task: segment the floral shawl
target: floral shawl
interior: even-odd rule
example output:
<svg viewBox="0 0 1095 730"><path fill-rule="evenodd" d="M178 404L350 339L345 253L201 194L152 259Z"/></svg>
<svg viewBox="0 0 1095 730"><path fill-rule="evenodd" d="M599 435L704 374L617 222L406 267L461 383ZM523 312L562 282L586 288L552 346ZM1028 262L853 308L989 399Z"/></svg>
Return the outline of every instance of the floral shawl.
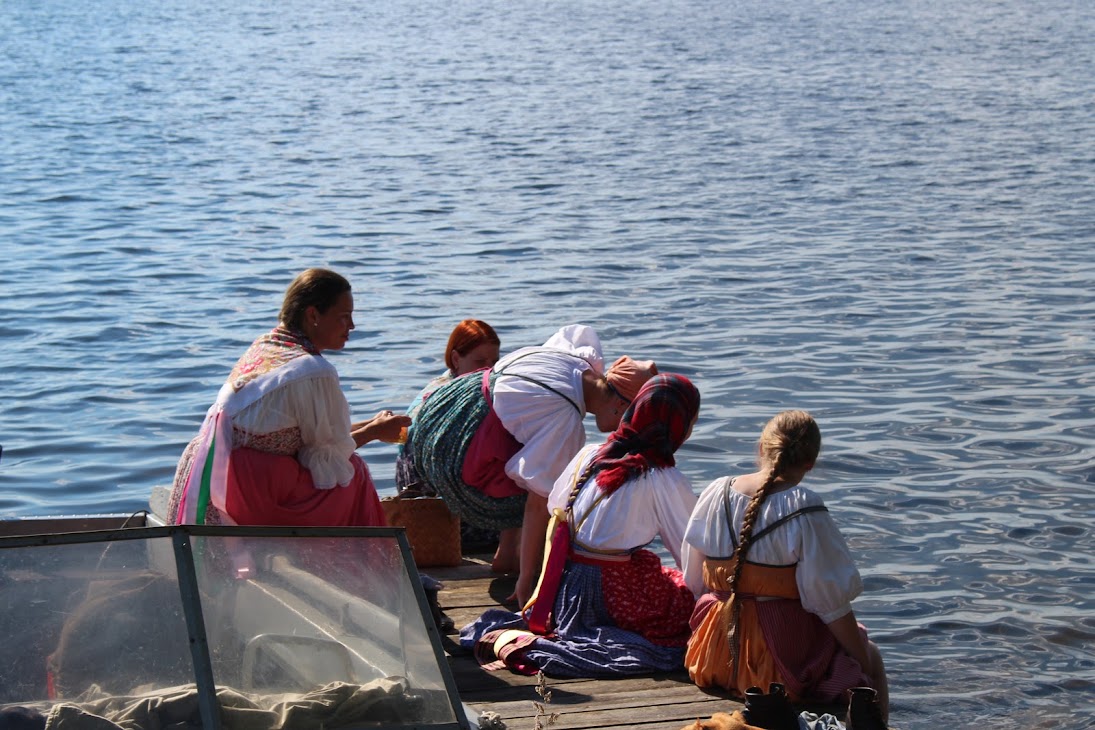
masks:
<svg viewBox="0 0 1095 730"><path fill-rule="evenodd" d="M225 508L229 456L232 448L232 421L234 416L255 403L267 394L290 382L309 377L333 368L303 334L279 326L256 340L239 360L221 389L216 400L207 413L199 434L191 468L181 494L175 522L182 524L203 524L210 503L221 512L225 521L231 524Z"/></svg>

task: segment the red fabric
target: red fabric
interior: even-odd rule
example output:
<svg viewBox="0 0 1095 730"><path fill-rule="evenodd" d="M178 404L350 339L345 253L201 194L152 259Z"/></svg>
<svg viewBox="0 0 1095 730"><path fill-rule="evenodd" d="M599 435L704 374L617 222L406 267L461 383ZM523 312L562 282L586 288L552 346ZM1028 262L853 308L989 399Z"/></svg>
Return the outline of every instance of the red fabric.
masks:
<svg viewBox="0 0 1095 730"><path fill-rule="evenodd" d="M806 611L798 601L786 599L755 601L758 622L766 643L788 692L794 696L807 696L828 702L842 701L848 688L859 686L871 686L871 681L858 662L841 647L830 630L816 615ZM866 632L860 624L860 630L866 641Z"/></svg>
<svg viewBox="0 0 1095 730"><path fill-rule="evenodd" d="M535 642L537 637L526 634L517 636L509 641L496 652L495 644L507 630L502 629L488 632L478 639L473 646L473 654L480 665L487 671L494 671L505 667L515 672L529 676L534 676L539 672L539 668L525 659L526 649Z"/></svg>
<svg viewBox="0 0 1095 730"><path fill-rule="evenodd" d="M695 604L694 596L685 584L682 573L676 569L663 566L658 556L647 550L639 550L626 562L602 561L602 585L606 607L614 623L621 628L640 634L652 643L663 646L685 647L691 634L689 623Z"/></svg>
<svg viewBox="0 0 1095 730"><path fill-rule="evenodd" d="M551 544L543 569L543 573L529 609L526 613L526 618L530 631L543 635L549 633L551 616L570 548L570 525L564 521L560 521L555 524L554 532L551 536Z"/></svg>
<svg viewBox="0 0 1095 730"><path fill-rule="evenodd" d="M715 607L726 601L726 596L719 596L711 592L706 592L696 601L694 609L689 621L690 630L694 632L699 628L707 614Z"/></svg>
<svg viewBox="0 0 1095 730"><path fill-rule="evenodd" d="M227 480L226 506L228 514L237 524L263 526L385 526L385 519L376 490L364 461L355 453L349 458L356 471L351 482L347 487L338 486L324 490L315 488L310 472L291 456L273 454L248 448L237 448L231 454Z"/></svg>
<svg viewBox="0 0 1095 730"><path fill-rule="evenodd" d="M483 373L483 387L489 410L470 442L463 461L461 477L466 484L493 498L509 497L526 493L505 472L505 464L522 448L522 444L505 429L492 406L489 391L489 369Z"/></svg>

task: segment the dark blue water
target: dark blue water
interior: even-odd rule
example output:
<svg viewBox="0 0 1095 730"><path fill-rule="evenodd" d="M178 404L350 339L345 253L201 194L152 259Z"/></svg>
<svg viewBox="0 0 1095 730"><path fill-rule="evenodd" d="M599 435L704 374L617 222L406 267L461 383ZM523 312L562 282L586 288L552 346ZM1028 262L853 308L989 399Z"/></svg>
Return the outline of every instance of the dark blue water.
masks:
<svg viewBox="0 0 1095 730"><path fill-rule="evenodd" d="M506 348L541 342L560 324L581 321L598 327L611 359L625 351L694 377L704 398L700 422L680 461L698 491L714 477L749 469L759 428L779 409L813 410L824 430L823 458L808 482L827 498L859 561L868 588L855 607L884 652L893 684L895 728L1092 727L1095 691L1095 447L1095 6L1085 2L888 3L566 2L159 2L13 0L0 7L0 516L136 510L154 485L169 483L179 454L235 360L253 337L274 324L284 286L302 267L326 264L354 283L359 327L346 351L333 356L356 416L402 406L439 370L443 341L454 322L471 315L495 324ZM393 448L371 444L362 450L383 490L391 490Z"/></svg>

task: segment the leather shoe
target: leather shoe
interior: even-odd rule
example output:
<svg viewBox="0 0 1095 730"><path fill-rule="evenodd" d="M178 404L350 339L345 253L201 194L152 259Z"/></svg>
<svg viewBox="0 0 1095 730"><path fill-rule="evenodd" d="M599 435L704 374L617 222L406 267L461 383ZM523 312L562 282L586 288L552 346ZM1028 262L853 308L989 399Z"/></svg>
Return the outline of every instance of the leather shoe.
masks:
<svg viewBox="0 0 1095 730"><path fill-rule="evenodd" d="M772 682L767 695L758 687L750 687L745 694L745 706L742 712L745 721L750 725L768 730L799 730L798 716L789 700L783 685Z"/></svg>

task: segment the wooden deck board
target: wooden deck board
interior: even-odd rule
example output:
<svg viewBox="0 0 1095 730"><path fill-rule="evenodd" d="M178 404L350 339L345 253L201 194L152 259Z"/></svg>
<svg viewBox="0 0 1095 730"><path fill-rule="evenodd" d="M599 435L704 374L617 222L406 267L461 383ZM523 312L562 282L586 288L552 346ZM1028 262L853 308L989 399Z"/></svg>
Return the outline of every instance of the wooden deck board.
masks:
<svg viewBox="0 0 1095 730"><path fill-rule="evenodd" d="M595 730L607 728L641 728L645 730L677 730L717 711L730 712L741 707L740 702L700 690L693 685L685 672L618 679L545 679L551 701L545 702L537 692L538 678L515 674L506 670L487 672L479 666L469 651L460 647L454 631L444 638L443 644L462 700L477 711L497 713L511 730L534 730L540 712L540 726L554 730ZM443 582L439 598L442 609L454 622L458 629L490 608L513 608L502 603L513 590L515 576L493 574L485 556L477 556L454 568L424 569L425 573ZM548 715L556 714L555 721L548 725Z"/></svg>

